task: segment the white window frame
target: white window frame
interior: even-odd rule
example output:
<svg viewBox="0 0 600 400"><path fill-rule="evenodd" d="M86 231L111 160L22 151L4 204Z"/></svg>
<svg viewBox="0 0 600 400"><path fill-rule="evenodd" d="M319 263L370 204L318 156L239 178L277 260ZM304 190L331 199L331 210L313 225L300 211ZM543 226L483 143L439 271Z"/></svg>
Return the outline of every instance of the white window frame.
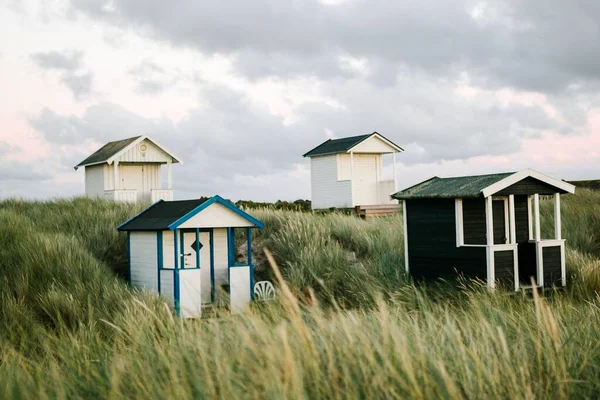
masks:
<svg viewBox="0 0 600 400"><path fill-rule="evenodd" d="M455 225L456 229L456 247L486 247L488 244L466 244L464 241L464 229L463 198L455 199L455 217L456 221ZM500 200L504 201L505 233L506 241L505 245L511 243L510 228L511 230L509 211L509 196L493 196L492 201Z"/></svg>

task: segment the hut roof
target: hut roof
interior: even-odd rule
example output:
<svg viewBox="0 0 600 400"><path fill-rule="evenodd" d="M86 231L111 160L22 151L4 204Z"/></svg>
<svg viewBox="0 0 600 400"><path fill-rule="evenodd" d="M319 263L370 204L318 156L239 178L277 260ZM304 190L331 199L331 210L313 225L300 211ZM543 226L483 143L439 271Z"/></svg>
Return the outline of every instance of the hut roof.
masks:
<svg viewBox="0 0 600 400"><path fill-rule="evenodd" d="M75 168L76 171L79 167L107 163L111 163L113 158L114 158L131 146L144 140L147 139L165 152L171 157L173 158L173 162L178 163L182 163L182 161L168 150L146 135L142 135L120 140L108 142L77 165Z"/></svg>
<svg viewBox="0 0 600 400"><path fill-rule="evenodd" d="M328 155L349 152L354 147L373 136L377 135L380 138L396 151L404 151L401 147L395 144L377 132L370 133L372 134L361 135L336 139L329 139L303 155L303 157L308 157Z"/></svg>
<svg viewBox="0 0 600 400"><path fill-rule="evenodd" d="M466 176L446 178L434 177L392 195L392 198L400 200L424 198L473 198L482 196L486 197L498 192L528 177L531 177L552 186L556 187L557 191L570 193L574 193L574 186L566 182L553 178L530 169L522 170L524 171L471 176Z"/></svg>
<svg viewBox="0 0 600 400"><path fill-rule="evenodd" d="M168 201L160 200L116 228L120 231L149 231L172 230L176 228L188 219L215 203L221 204L238 214L252 223L257 227L262 228L264 224L243 211L230 202L219 196L215 196L210 198L188 200Z"/></svg>

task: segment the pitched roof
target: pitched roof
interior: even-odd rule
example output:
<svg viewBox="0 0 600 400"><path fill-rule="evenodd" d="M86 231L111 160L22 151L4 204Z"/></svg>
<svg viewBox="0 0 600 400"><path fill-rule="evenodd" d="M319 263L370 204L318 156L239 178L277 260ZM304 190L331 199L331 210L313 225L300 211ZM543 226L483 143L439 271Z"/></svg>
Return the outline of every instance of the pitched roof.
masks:
<svg viewBox="0 0 600 400"><path fill-rule="evenodd" d="M136 136L122 140L109 142L103 146L84 160L78 164L75 168L76 169L81 166L93 164L101 163L106 161L123 150L142 136Z"/></svg>
<svg viewBox="0 0 600 400"><path fill-rule="evenodd" d="M212 204L217 203L221 204L250 222L260 229L265 225L230 202L217 195L210 198L195 199L191 200L167 201L158 201L132 218L117 227L118 231L150 231L171 230L175 229L186 220L199 213Z"/></svg>
<svg viewBox="0 0 600 400"><path fill-rule="evenodd" d="M192 211L199 206L209 200L207 199L194 199L192 200L166 201L159 201L124 223L120 225L117 229L121 231L167 230L171 224Z"/></svg>
<svg viewBox="0 0 600 400"><path fill-rule="evenodd" d="M434 177L402 191L395 193L391 197L398 200L405 199L428 198L460 198L487 197L499 192L527 178L532 178L555 188L557 192L568 193L574 193L575 189L573 185L561 180L553 178L536 171L528 169L517 172L502 173L473 176L468 176L445 178Z"/></svg>
<svg viewBox="0 0 600 400"><path fill-rule="evenodd" d="M360 143L373 136L378 135L382 139L390 144L392 147L401 148L377 132L370 133L372 134L361 135L336 139L329 139L303 155L303 157L309 157L327 155L341 153L345 153Z"/></svg>
<svg viewBox="0 0 600 400"><path fill-rule="evenodd" d="M500 173L496 174L473 176L468 176L445 178L434 177L430 179L392 195L392 198L397 199L430 198L463 198L476 197L480 196L483 190L491 185L500 181L514 174L515 173Z"/></svg>

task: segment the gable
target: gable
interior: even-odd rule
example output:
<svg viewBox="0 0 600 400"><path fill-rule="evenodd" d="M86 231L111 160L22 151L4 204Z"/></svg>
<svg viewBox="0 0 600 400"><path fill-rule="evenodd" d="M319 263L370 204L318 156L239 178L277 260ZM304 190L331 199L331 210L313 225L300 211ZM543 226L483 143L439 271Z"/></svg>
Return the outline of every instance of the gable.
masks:
<svg viewBox="0 0 600 400"><path fill-rule="evenodd" d="M177 229L190 228L215 228L238 227L254 227L255 225L248 220L219 202L215 202L177 227Z"/></svg>
<svg viewBox="0 0 600 400"><path fill-rule="evenodd" d="M565 191L541 181L532 177L527 177L516 183L494 194L499 196L516 195L531 195L535 194L546 195L552 195L556 193L565 193Z"/></svg>
<svg viewBox="0 0 600 400"><path fill-rule="evenodd" d="M364 140L348 150L357 153L393 153L399 151L383 139L378 135L373 135L365 140Z"/></svg>
<svg viewBox="0 0 600 400"><path fill-rule="evenodd" d="M123 151L115 158L116 161L123 162L146 162L159 163L176 162L171 155L170 155L148 138L138 142Z"/></svg>

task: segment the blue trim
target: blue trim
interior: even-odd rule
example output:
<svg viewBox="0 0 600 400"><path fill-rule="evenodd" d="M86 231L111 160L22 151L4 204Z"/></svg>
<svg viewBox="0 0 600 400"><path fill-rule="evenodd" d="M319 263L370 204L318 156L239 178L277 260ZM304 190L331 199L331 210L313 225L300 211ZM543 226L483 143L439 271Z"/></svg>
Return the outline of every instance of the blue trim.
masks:
<svg viewBox="0 0 600 400"><path fill-rule="evenodd" d="M136 218L156 205L164 201L165 200L160 199L160 200L152 204L143 210L126 221L118 226L116 229L120 231L122 227Z"/></svg>
<svg viewBox="0 0 600 400"><path fill-rule="evenodd" d="M128 281L131 286L132 281L131 280L131 252L130 237L130 233L128 230L127 235L127 250L128 270Z"/></svg>
<svg viewBox="0 0 600 400"><path fill-rule="evenodd" d="M182 224L208 207L213 204L216 203L222 204L230 210L252 223L255 227L259 228L263 228L264 224L260 221L250 215L237 207L230 202L217 195L214 196L169 225L168 228L171 230L175 229Z"/></svg>
<svg viewBox="0 0 600 400"><path fill-rule="evenodd" d="M161 294L161 270L163 267L163 235L162 231L157 231L157 267L158 272L157 275L158 289L158 293Z"/></svg>
<svg viewBox="0 0 600 400"><path fill-rule="evenodd" d="M200 235L199 228L196 228L195 234L196 252L196 266L197 268L201 268L200 259L200 251L201 251L199 246L200 240Z"/></svg>
<svg viewBox="0 0 600 400"><path fill-rule="evenodd" d="M210 249L210 269L211 291L211 303L215 302L214 301L215 286L214 267L214 229L210 229L209 233Z"/></svg>
<svg viewBox="0 0 600 400"><path fill-rule="evenodd" d="M229 227L228 229L227 227L227 243L228 265L228 284L230 288L231 283L230 278L230 269L232 266L234 262L233 257L233 245L232 241L233 233L233 228Z"/></svg>
<svg viewBox="0 0 600 400"><path fill-rule="evenodd" d="M178 271L179 265L178 249L177 234L177 230L174 230L174 263L175 261L174 270L174 279L173 277L174 285L174 303L176 316L180 314L180 307L179 300L180 302L179 275Z"/></svg>
<svg viewBox="0 0 600 400"><path fill-rule="evenodd" d="M251 228L247 228L247 246L248 260L248 264L250 268L250 289L251 299L254 300L254 268L252 254L252 230Z"/></svg>

